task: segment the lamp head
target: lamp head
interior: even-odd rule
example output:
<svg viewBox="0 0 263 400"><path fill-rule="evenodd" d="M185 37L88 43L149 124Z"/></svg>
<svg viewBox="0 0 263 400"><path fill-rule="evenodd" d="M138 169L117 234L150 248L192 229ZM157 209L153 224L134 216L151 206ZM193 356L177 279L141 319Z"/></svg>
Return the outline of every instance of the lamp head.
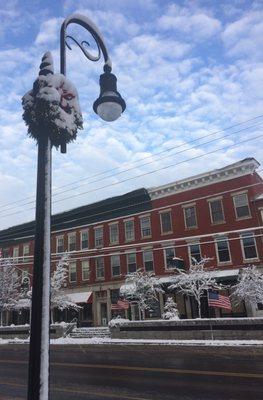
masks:
<svg viewBox="0 0 263 400"><path fill-rule="evenodd" d="M117 90L117 79L115 75L111 73L111 67L105 63L104 69L104 73L100 77L100 95L93 105L93 109L95 113L99 115L102 119L109 122L117 120L125 110L126 106L125 102Z"/></svg>

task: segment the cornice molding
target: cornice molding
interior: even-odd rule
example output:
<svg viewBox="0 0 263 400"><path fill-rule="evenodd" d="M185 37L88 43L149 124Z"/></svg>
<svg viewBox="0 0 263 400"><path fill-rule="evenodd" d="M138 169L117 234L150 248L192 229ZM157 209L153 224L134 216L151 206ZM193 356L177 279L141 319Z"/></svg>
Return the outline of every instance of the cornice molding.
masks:
<svg viewBox="0 0 263 400"><path fill-rule="evenodd" d="M254 173L256 169L260 164L253 158L249 158L233 164L232 164L221 169L217 169L201 174L160 186L147 189L152 200L168 196L182 192L206 186L220 182L240 177L246 175Z"/></svg>

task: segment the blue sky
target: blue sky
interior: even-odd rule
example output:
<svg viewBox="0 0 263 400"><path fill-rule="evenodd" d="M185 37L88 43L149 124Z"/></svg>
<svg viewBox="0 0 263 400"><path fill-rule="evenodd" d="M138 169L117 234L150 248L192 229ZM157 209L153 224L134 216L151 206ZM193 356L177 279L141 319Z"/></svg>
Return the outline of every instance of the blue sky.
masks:
<svg viewBox="0 0 263 400"><path fill-rule="evenodd" d="M36 176L37 147L33 140L28 137L22 118L21 98L33 85L43 52L51 50L55 61L55 70L59 73L59 30L64 18L76 12L89 16L99 27L103 33L113 64L113 71L118 77L118 88L127 103L127 110L117 122L106 124L93 113L92 105L99 92L98 80L104 64L89 62L74 45L67 53L67 76L78 88L84 120L84 130L80 131L76 142L68 146L68 153L63 155L53 150L53 179L54 197L53 212L58 212L141 187L155 186L226 165L247 157L254 157L263 165L262 138L234 146L233 145L261 134L263 117L207 138L201 137L263 114L263 66L262 61L263 1L198 1L116 0L99 1L93 0L38 1L0 0L0 144L1 148L0 167L1 194L0 199L0 229L33 219ZM77 38L89 41L95 53L96 49L88 33L81 28L71 25L68 31ZM161 168L171 164L179 164L139 178L125 180ZM97 174L114 169L111 173L93 177ZM153 154L165 151L160 156ZM213 139L217 139L210 143L204 143ZM234 133L242 128L248 129ZM223 148L215 153L208 153ZM186 143L195 140L191 145ZM181 162L199 156L192 160Z"/></svg>

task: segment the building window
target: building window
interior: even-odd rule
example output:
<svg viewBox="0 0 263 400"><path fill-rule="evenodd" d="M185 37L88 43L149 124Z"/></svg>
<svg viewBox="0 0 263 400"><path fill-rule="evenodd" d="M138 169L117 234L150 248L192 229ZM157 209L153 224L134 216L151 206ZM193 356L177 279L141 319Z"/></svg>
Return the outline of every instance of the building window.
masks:
<svg viewBox="0 0 263 400"><path fill-rule="evenodd" d="M64 237L62 236L58 236L56 239L56 252L59 253L63 253L64 251Z"/></svg>
<svg viewBox="0 0 263 400"><path fill-rule="evenodd" d="M113 223L115 224L111 224L109 225L110 239L110 244L115 244L119 243L119 230L118 223Z"/></svg>
<svg viewBox="0 0 263 400"><path fill-rule="evenodd" d="M190 263L191 265L197 262L200 262L201 260L201 256L200 245L198 244L190 244L189 247Z"/></svg>
<svg viewBox="0 0 263 400"><path fill-rule="evenodd" d="M97 227L93 230L95 231L95 247L102 247L103 245L103 227Z"/></svg>
<svg viewBox="0 0 263 400"><path fill-rule="evenodd" d="M69 233L68 236L68 250L71 251L75 251L76 249L76 234L75 232L73 233Z"/></svg>
<svg viewBox="0 0 263 400"><path fill-rule="evenodd" d="M115 276L120 276L120 256L118 255L114 255L112 256L111 257L111 262L112 274L113 278Z"/></svg>
<svg viewBox="0 0 263 400"><path fill-rule="evenodd" d="M143 253L144 266L145 270L145 271L150 272L154 270L153 259L153 251L151 250L145 250Z"/></svg>
<svg viewBox="0 0 263 400"><path fill-rule="evenodd" d="M196 210L195 206L190 206L192 207L186 207L184 208L185 226L187 228L193 228L197 227Z"/></svg>
<svg viewBox="0 0 263 400"><path fill-rule="evenodd" d="M73 262L69 263L69 281L72 283L76 282L77 280L76 263L77 262Z"/></svg>
<svg viewBox="0 0 263 400"><path fill-rule="evenodd" d="M161 212L160 215L161 227L161 231L163 234L172 232L172 227L171 212L169 211L164 211L166 212Z"/></svg>
<svg viewBox="0 0 263 400"><path fill-rule="evenodd" d="M127 270L129 274L132 273L136 272L137 267L136 262L136 253L129 253L126 255L127 259Z"/></svg>
<svg viewBox="0 0 263 400"><path fill-rule="evenodd" d="M166 248L164 249L165 265L165 269L172 269L176 267L175 264L175 259L174 261L175 254L175 250L172 246L171 248Z"/></svg>
<svg viewBox="0 0 263 400"><path fill-rule="evenodd" d="M29 262L30 260L30 256L29 258L30 252L30 248L29 244L25 244L24 246L23 244L23 261L25 262Z"/></svg>
<svg viewBox="0 0 263 400"><path fill-rule="evenodd" d="M241 235L242 241L243 256L245 260L253 259L257 259L258 257L257 251L256 244L254 236L255 235L251 232L246 232Z"/></svg>
<svg viewBox="0 0 263 400"><path fill-rule="evenodd" d="M124 222L125 232L125 239L126 241L130 241L134 240L134 221L132 220L128 220Z"/></svg>
<svg viewBox="0 0 263 400"><path fill-rule="evenodd" d="M29 272L27 270L23 270L21 276L21 288L22 292L27 293L30 289L30 281ZM18 277L19 276L14 277L17 283Z"/></svg>
<svg viewBox="0 0 263 400"><path fill-rule="evenodd" d="M90 276L90 272L89 261L87 260L83 260L82 263L82 280L84 281L89 280Z"/></svg>
<svg viewBox="0 0 263 400"><path fill-rule="evenodd" d="M104 261L103 257L99 257L95 259L96 271L96 278L99 279L104 279Z"/></svg>
<svg viewBox="0 0 263 400"><path fill-rule="evenodd" d="M2 254L3 258L9 258L9 248L3 248Z"/></svg>
<svg viewBox="0 0 263 400"><path fill-rule="evenodd" d="M13 250L13 262L16 263L18 262L19 252L19 247L17 246L18 247L14 247Z"/></svg>
<svg viewBox="0 0 263 400"><path fill-rule="evenodd" d="M233 198L235 209L236 217L239 218L245 218L250 217L250 211L248 202L248 198L246 193L241 193L243 194L234 195Z"/></svg>
<svg viewBox="0 0 263 400"><path fill-rule="evenodd" d="M229 247L228 238L224 237L223 237L216 239L217 252L218 258L218 262L221 263L229 262L231 261Z"/></svg>
<svg viewBox="0 0 263 400"><path fill-rule="evenodd" d="M151 221L149 216L145 216L147 217L141 217L140 220L141 231L141 235L143 238L146 237L150 237L151 235Z"/></svg>
<svg viewBox="0 0 263 400"><path fill-rule="evenodd" d="M86 231L82 231L80 232L81 242L81 249L88 249L89 247L88 238L89 240L88 235L88 230L84 230Z"/></svg>
<svg viewBox="0 0 263 400"><path fill-rule="evenodd" d="M215 224L219 223L224 222L224 216L222 200L218 199L219 200L210 200L209 203L211 219L211 222Z"/></svg>

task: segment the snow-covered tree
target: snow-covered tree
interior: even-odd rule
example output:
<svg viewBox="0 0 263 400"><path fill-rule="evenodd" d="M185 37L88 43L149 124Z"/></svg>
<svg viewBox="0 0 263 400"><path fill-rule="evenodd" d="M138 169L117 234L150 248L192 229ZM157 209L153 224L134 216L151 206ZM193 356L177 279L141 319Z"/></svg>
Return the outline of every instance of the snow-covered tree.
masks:
<svg viewBox="0 0 263 400"><path fill-rule="evenodd" d="M164 312L162 316L163 319L168 320L179 320L179 315L177 307L177 305L174 301L172 297L168 297L165 304L164 308Z"/></svg>
<svg viewBox="0 0 263 400"><path fill-rule="evenodd" d="M151 301L158 301L158 293L163 292L160 284L157 278L151 273L139 269L135 272L127 275L125 280L125 284L122 289L121 292L125 299L137 302L141 318L144 319L146 310L151 308Z"/></svg>
<svg viewBox="0 0 263 400"><path fill-rule="evenodd" d="M222 289L223 287L217 284L210 271L205 268L206 264L212 259L207 258L203 258L198 262L194 262L186 272L180 269L175 269L176 274L172 279L172 283L169 287L169 290L175 290L183 294L194 297L197 303L198 307L198 314L201 319L201 298L206 295L208 289Z"/></svg>
<svg viewBox="0 0 263 400"><path fill-rule="evenodd" d="M0 259L0 324L2 327L3 321L3 313L12 309L16 304L19 297L19 293L18 289L19 285L18 279L18 275L14 265L11 260L7 259Z"/></svg>
<svg viewBox="0 0 263 400"><path fill-rule="evenodd" d="M254 264L245 268L241 269L239 275L238 282L233 288L234 290L230 296L234 298L236 303L239 303L243 301L247 301L253 304L263 303L263 275Z"/></svg>
<svg viewBox="0 0 263 400"><path fill-rule="evenodd" d="M69 264L67 255L63 255L59 261L55 269L51 278L51 302L50 306L51 312L51 322L54 323L54 309L56 308L60 310L69 309L73 309L77 310L81 308L76 303L72 302L65 292L65 287L67 283L68 274L68 270Z"/></svg>

